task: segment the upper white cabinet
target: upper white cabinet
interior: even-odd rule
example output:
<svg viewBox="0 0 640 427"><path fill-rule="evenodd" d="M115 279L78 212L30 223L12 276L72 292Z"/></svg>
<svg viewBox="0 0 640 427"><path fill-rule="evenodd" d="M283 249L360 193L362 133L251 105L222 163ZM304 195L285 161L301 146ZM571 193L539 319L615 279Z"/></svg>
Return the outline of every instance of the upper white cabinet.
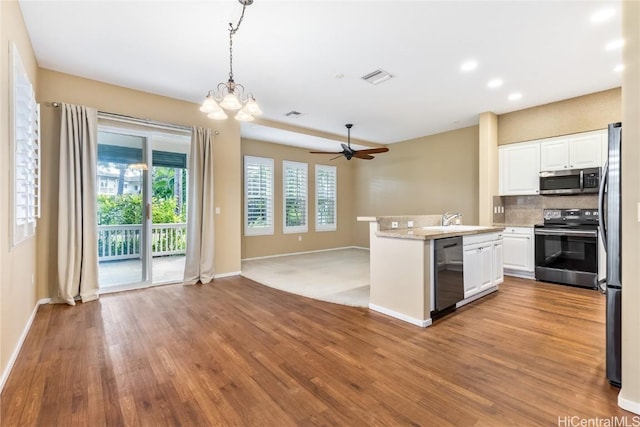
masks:
<svg viewBox="0 0 640 427"><path fill-rule="evenodd" d="M565 136L560 138L551 138L540 143L540 170L545 171L558 170L567 168L569 164L569 149L568 140Z"/></svg>
<svg viewBox="0 0 640 427"><path fill-rule="evenodd" d="M539 194L539 172L568 169L578 169L596 167L601 167L606 159L607 130L600 130L566 136L506 145L499 147L499 195L534 195Z"/></svg>
<svg viewBox="0 0 640 427"><path fill-rule="evenodd" d="M568 169L578 169L602 166L602 148L606 134L603 130L602 131L589 132L563 137L547 139L540 142L540 170L545 171Z"/></svg>
<svg viewBox="0 0 640 427"><path fill-rule="evenodd" d="M499 173L500 175L499 188L500 195L534 195L539 193L540 151L540 144L536 142L531 143L521 143L500 147L499 152Z"/></svg>

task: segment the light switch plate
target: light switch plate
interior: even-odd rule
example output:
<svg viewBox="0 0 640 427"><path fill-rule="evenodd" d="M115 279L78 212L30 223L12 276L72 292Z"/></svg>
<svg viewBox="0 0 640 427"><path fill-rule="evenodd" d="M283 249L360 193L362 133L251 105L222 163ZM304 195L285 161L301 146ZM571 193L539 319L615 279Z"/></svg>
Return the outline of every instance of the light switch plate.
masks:
<svg viewBox="0 0 640 427"><path fill-rule="evenodd" d="M216 207L215 210L215 214L219 214L221 213L221 209L220 207Z"/></svg>
<svg viewBox="0 0 640 427"><path fill-rule="evenodd" d="M407 226L408 228L412 228L414 226L414 222L412 221L407 221Z"/></svg>

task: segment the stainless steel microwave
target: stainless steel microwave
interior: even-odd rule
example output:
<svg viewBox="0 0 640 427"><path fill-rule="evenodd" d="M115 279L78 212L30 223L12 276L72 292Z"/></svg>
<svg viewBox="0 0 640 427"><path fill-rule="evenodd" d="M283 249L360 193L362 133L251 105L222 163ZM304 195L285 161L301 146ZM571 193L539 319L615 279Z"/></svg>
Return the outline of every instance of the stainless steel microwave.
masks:
<svg viewBox="0 0 640 427"><path fill-rule="evenodd" d="M597 193L599 190L601 175L601 168L587 168L583 169L574 169L568 170L546 171L540 172L539 179L539 185L540 189L539 194L544 195L561 195L574 194Z"/></svg>

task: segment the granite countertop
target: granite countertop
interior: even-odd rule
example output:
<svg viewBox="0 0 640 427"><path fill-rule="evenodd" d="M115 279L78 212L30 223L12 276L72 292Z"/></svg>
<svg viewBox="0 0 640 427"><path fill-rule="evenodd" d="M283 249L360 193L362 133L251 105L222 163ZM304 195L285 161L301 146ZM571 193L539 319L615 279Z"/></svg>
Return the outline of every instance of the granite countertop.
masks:
<svg viewBox="0 0 640 427"><path fill-rule="evenodd" d="M525 227L532 228L536 225L535 224L515 223L493 223L493 226L496 227L508 228L509 227Z"/></svg>
<svg viewBox="0 0 640 427"><path fill-rule="evenodd" d="M488 233L502 232L505 227L495 226L472 230L431 230L418 228L385 230L376 232L376 236L380 237L384 237L419 240L430 240L450 237Z"/></svg>

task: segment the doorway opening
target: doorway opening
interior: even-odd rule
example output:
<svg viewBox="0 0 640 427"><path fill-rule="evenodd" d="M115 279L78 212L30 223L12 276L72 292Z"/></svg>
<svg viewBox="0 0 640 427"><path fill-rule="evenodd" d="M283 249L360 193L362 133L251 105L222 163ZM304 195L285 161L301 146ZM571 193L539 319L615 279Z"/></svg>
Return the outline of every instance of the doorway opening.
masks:
<svg viewBox="0 0 640 427"><path fill-rule="evenodd" d="M97 190L99 285L101 293L179 282L183 280L186 246L187 214L187 162L190 144L189 136L158 132L143 132L131 129L100 127L98 134Z"/></svg>

